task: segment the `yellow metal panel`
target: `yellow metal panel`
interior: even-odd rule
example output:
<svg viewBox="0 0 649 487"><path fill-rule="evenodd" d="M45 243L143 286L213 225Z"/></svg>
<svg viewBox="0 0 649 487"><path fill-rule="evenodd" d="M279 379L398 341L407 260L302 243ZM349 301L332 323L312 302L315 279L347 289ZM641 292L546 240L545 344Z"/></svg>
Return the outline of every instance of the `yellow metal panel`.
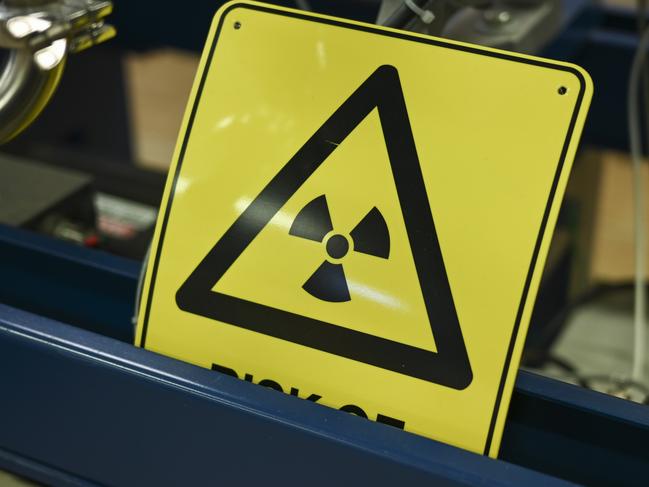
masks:
<svg viewBox="0 0 649 487"><path fill-rule="evenodd" d="M496 456L524 340L550 240L592 93L590 77L577 66L256 3L236 2L224 6L215 17L178 142L155 235L138 325L137 343L146 348L207 367L232 369L241 378L305 397L320 395L318 402L395 425L473 451ZM333 235L341 246L334 253Z"/></svg>

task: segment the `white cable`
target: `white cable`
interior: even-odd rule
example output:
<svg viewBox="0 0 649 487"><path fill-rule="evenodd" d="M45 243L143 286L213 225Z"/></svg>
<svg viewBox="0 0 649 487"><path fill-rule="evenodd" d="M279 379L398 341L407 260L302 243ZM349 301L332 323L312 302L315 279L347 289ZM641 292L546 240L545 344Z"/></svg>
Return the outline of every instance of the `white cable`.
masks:
<svg viewBox="0 0 649 487"><path fill-rule="evenodd" d="M646 349L646 290L645 285L646 259L646 227L644 182L642 172L642 153L641 126L639 112L639 94L647 50L649 46L649 27L643 31L634 57L629 80L628 99L628 118L631 152L633 167L634 221L635 235L635 283L634 306L634 341L632 375L634 381L639 382L643 380Z"/></svg>
<svg viewBox="0 0 649 487"><path fill-rule="evenodd" d="M435 17L434 13L430 10L421 8L412 0L404 0L404 4L419 17L423 23L428 24L432 23L434 21Z"/></svg>

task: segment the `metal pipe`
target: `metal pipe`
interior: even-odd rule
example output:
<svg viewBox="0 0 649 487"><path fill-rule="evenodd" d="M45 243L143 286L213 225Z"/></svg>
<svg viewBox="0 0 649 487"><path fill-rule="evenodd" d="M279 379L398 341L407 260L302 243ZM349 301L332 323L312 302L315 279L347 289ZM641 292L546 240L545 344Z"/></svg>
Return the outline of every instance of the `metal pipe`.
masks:
<svg viewBox="0 0 649 487"><path fill-rule="evenodd" d="M114 35L114 29L102 21L112 11L112 2L105 0L0 0L0 53L5 53L0 74L0 144L7 142L24 130L40 114L51 98L60 80L68 52L76 52L110 38Z"/></svg>
<svg viewBox="0 0 649 487"><path fill-rule="evenodd" d="M56 67L46 72L36 66L31 52L26 50L12 49L6 51L6 61L0 77L0 144L10 140L30 125L48 103L58 84L64 67L64 62L59 63Z"/></svg>

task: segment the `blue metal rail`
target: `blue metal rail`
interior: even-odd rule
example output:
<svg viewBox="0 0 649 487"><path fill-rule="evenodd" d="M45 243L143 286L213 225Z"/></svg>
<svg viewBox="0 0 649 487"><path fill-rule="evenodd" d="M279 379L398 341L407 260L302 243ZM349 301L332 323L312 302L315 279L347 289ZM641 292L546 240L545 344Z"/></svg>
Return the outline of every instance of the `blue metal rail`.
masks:
<svg viewBox="0 0 649 487"><path fill-rule="evenodd" d="M208 483L224 485L292 484L327 485L459 485L545 486L554 480L544 475L473 454L383 425L133 347L122 342L0 305L0 370L4 370L1 386L4 393L0 427L0 465L47 482L69 481L71 477L111 485L202 485ZM34 466L46 465L48 472L34 470Z"/></svg>
<svg viewBox="0 0 649 487"><path fill-rule="evenodd" d="M649 408L524 372L519 374L498 462L375 423L133 347L131 318L139 264L15 229L0 226L0 300L13 306L0 305L0 466L46 482L64 485L83 481L121 485L202 483L210 479L239 484L271 479L295 483L303 479L317 485L335 481L345 484L357 481L385 486L401 478L406 484L434 481L438 485L547 485L561 478L593 485L645 485L649 464ZM62 317L78 326L56 322Z"/></svg>

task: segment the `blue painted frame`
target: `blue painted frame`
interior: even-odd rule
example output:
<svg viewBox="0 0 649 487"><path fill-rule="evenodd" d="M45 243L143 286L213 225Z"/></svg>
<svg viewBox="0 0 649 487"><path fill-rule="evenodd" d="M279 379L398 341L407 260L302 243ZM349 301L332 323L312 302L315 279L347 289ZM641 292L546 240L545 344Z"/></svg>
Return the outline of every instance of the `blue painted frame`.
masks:
<svg viewBox="0 0 649 487"><path fill-rule="evenodd" d="M194 485L216 480L225 485L254 485L263 481L325 485L383 485L432 483L445 486L474 485L568 485L538 473L474 454L393 428L136 348L121 342L0 304L0 370L10 371L2 376L1 390L6 391L0 423L0 466L50 482L81 480L114 485ZM34 464L48 468L34 475Z"/></svg>
<svg viewBox="0 0 649 487"><path fill-rule="evenodd" d="M293 483L307 478L314 482L358 480L386 484L398 477L416 482L433 481L442 485L510 485L547 485L562 478L592 485L644 485L649 465L649 408L524 372L519 373L498 462L394 429L133 347L131 318L139 263L59 242L29 232L0 226L0 300L13 306L0 305L0 405L0 466L49 483L72 486L82 481L122 485L177 480L176 473L183 470L186 480L205 481L221 463L217 457L230 467L221 477L238 484L272 478ZM237 446L237 453L229 453L223 444L211 445L205 431ZM293 451L320 452L322 456L291 463ZM242 468L246 450L258 468ZM156 458L162 459L156 475L149 471ZM327 461L346 467L339 470L327 468ZM78 326L57 321L59 314ZM156 427L167 421L165 436ZM182 462L168 457L180 454ZM318 478L310 479L314 472L322 472ZM552 479L533 471L551 474ZM163 441L168 436L174 447Z"/></svg>
<svg viewBox="0 0 649 487"><path fill-rule="evenodd" d="M0 371L0 389L3 393L0 421L0 466L48 483L71 486L83 481L122 485L171 485L201 483L213 478L225 481L226 485L257 483L262 480L284 480L290 484L307 479L317 485L358 482L392 486L397 478L407 485L434 481L436 485L565 485L557 479L533 471L537 470L595 485L643 485L649 464L649 408L527 373L520 372L499 462L386 426L146 351L117 340L0 304Z"/></svg>

